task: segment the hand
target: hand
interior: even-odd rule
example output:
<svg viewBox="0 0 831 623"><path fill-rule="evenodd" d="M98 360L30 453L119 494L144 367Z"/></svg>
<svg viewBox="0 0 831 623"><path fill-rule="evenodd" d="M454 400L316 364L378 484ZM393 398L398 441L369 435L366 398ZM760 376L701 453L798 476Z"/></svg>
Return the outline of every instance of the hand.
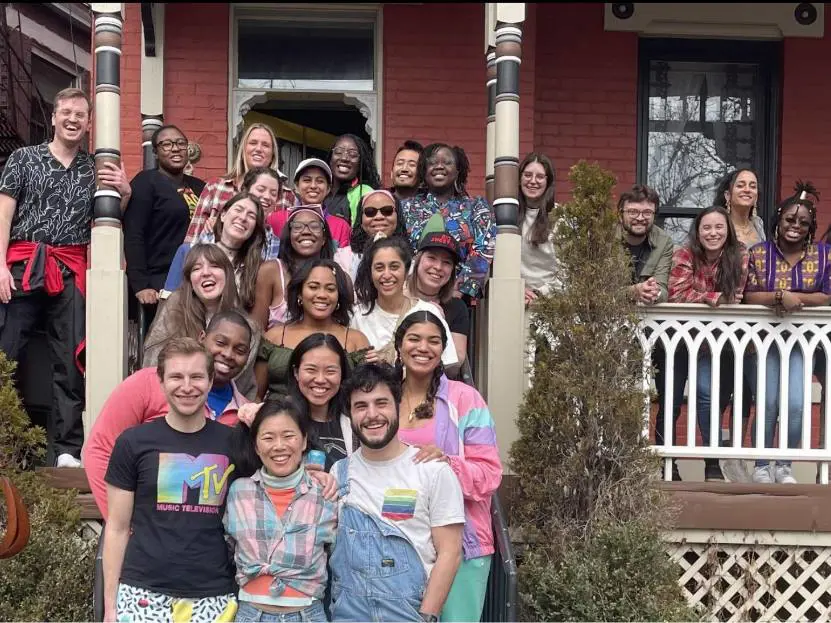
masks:
<svg viewBox="0 0 831 623"><path fill-rule="evenodd" d="M140 291L136 293L136 297L141 304L148 305L156 304L159 299L159 293L155 290L151 288L147 288Z"/></svg>
<svg viewBox="0 0 831 623"><path fill-rule="evenodd" d="M529 288L525 288L525 293L524 297L525 301L525 305L527 306L537 299L538 297L537 293L533 289Z"/></svg>
<svg viewBox="0 0 831 623"><path fill-rule="evenodd" d="M205 220L204 232L213 232L217 217L218 216L214 215L209 217Z"/></svg>
<svg viewBox="0 0 831 623"><path fill-rule="evenodd" d="M799 297L795 293L788 291L784 291L782 299L782 306L786 312L792 312L802 310L803 304Z"/></svg>
<svg viewBox="0 0 831 623"><path fill-rule="evenodd" d="M365 358L365 363L378 363L380 359L377 349L372 348L366 351Z"/></svg>
<svg viewBox="0 0 831 623"><path fill-rule="evenodd" d="M650 280L632 285L632 295L635 302L645 305L651 305L657 300L660 290L656 282L654 288L650 281L654 282L654 278L650 278Z"/></svg>
<svg viewBox="0 0 831 623"><path fill-rule="evenodd" d="M11 298L11 291L16 289L13 278L7 266L4 261L0 267L0 303L7 304Z"/></svg>
<svg viewBox="0 0 831 623"><path fill-rule="evenodd" d="M323 494L324 498L330 501L337 501L338 497L338 487L336 479L330 474L324 471L319 465L313 464L306 464L305 468L311 477L318 481L323 488Z"/></svg>
<svg viewBox="0 0 831 623"><path fill-rule="evenodd" d="M449 459L441 449L436 446L431 444L426 446L415 446L420 449L413 460L416 463L435 461L440 461L449 463Z"/></svg>
<svg viewBox="0 0 831 623"><path fill-rule="evenodd" d="M122 160L120 167L110 162L103 163L102 168L97 171L99 179L99 183L107 185L116 189L122 197L131 196L131 189Z"/></svg>
<svg viewBox="0 0 831 623"><path fill-rule="evenodd" d="M250 427L256 415L264 403L255 403L246 403L239 408L237 414L239 421L249 427Z"/></svg>

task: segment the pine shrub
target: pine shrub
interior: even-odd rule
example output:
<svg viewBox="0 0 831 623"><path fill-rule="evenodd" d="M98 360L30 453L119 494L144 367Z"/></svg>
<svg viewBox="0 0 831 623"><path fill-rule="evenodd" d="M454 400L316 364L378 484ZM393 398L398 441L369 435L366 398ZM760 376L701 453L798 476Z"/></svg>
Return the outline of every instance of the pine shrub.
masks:
<svg viewBox="0 0 831 623"><path fill-rule="evenodd" d="M520 567L520 593L525 620L690 620L698 617L688 607L678 584L679 568L669 560L660 534L672 518L667 499L653 486L661 464L643 436L643 358L636 333L639 314L625 293L630 281L630 258L620 239L616 212L610 202L616 178L596 165L579 162L569 171L574 193L570 202L556 206L551 215L565 289L538 300L534 307L537 343L532 383L518 414L519 437L509 453L520 491L516 497L515 524L529 545Z"/></svg>

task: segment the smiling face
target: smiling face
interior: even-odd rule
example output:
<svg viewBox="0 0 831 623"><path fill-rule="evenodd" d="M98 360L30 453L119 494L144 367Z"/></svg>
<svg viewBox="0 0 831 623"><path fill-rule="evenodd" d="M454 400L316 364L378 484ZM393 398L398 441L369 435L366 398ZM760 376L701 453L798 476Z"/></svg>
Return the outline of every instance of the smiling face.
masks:
<svg viewBox="0 0 831 623"><path fill-rule="evenodd" d="M210 262L204 257L200 257L196 259L189 277L192 288L196 296L209 307L218 302L224 290L226 283L226 276L223 268Z"/></svg>
<svg viewBox="0 0 831 623"><path fill-rule="evenodd" d="M804 242L809 233L812 222L811 214L808 208L803 205L795 205L787 208L781 213L777 229L778 231L778 243L782 246L797 248L801 246Z"/></svg>
<svg viewBox="0 0 831 623"><path fill-rule="evenodd" d="M398 220L394 202L388 197L381 193L377 193L364 198L361 216L361 227L371 238L378 232L382 232L388 237L392 235L397 225Z"/></svg>
<svg viewBox="0 0 831 623"><path fill-rule="evenodd" d="M236 323L224 320L202 338L202 342L214 359L215 374L214 383L220 386L226 385L241 372L247 361L250 351L251 336L250 331Z"/></svg>
<svg viewBox="0 0 831 623"><path fill-rule="evenodd" d="M545 168L541 162L530 162L521 173L520 184L521 190L526 200L533 202L539 200L546 191L548 184Z"/></svg>
<svg viewBox="0 0 831 623"><path fill-rule="evenodd" d="M162 385L164 393L171 410L182 416L203 416L203 411L212 382L208 372L207 357L202 353L186 354L176 354L167 359L164 364L164 375L162 381Z"/></svg>
<svg viewBox="0 0 831 623"><path fill-rule="evenodd" d="M68 145L76 145L83 141L84 134L90 130L91 120L90 109L85 99L81 97L73 97L59 100L53 112L51 120L55 130L55 138Z"/></svg>
<svg viewBox="0 0 831 623"><path fill-rule="evenodd" d="M359 161L360 154L357 146L354 140L347 137L343 137L338 140L333 149L329 164L335 178L342 182L348 182L356 178L358 174Z"/></svg>
<svg viewBox="0 0 831 623"><path fill-rule="evenodd" d="M423 322L411 325L406 331L401 342L400 353L402 363L406 369L408 375L425 376L432 374L441 361L441 355L443 350L442 337L439 327L431 322Z"/></svg>
<svg viewBox="0 0 831 623"><path fill-rule="evenodd" d="M313 407L325 407L336 395L340 386L342 375L340 360L338 354L325 346L321 346L308 350L302 357L298 367L294 372L300 392Z"/></svg>
<svg viewBox="0 0 831 623"><path fill-rule="evenodd" d="M337 306L339 299L336 278L332 269L325 267L317 267L311 270L301 289L301 305L304 314L315 320L325 320L331 317Z"/></svg>
<svg viewBox="0 0 831 623"><path fill-rule="evenodd" d="M271 475L279 477L286 477L297 471L302 461L307 442L295 420L289 415L284 412L279 412L262 420L257 432L256 441L256 452L266 469Z"/></svg>
<svg viewBox="0 0 831 623"><path fill-rule="evenodd" d="M308 212L304 212L296 215L289 223L291 245L297 254L302 257L312 257L317 255L323 247L324 240L323 223L319 217L314 214Z"/></svg>
<svg viewBox="0 0 831 623"><path fill-rule="evenodd" d="M188 142L185 136L175 128L168 128L161 131L157 137L156 144L156 153L159 167L173 174L178 174L182 172L187 164L187 152Z"/></svg>
<svg viewBox="0 0 831 623"><path fill-rule="evenodd" d="M391 298L398 296L403 292L406 276L405 264L398 252L392 248L382 248L376 252L372 259L371 270L372 281L380 297Z"/></svg>
<svg viewBox="0 0 831 623"><path fill-rule="evenodd" d="M362 445L374 450L378 450L387 446L396 435L399 427L399 418L397 406L391 391L387 385L379 383L376 387L369 391L357 389L353 392L350 398L350 415L353 431L360 441Z"/></svg>
<svg viewBox="0 0 831 623"><path fill-rule="evenodd" d="M426 160L426 177L425 181L430 191L441 194L451 192L458 177L458 168L455 156L449 148L442 147Z"/></svg>
<svg viewBox="0 0 831 623"><path fill-rule="evenodd" d="M391 172L393 185L398 188L414 188L417 184L417 170L419 157L419 153L413 150L403 149L396 155Z"/></svg>
<svg viewBox="0 0 831 623"><path fill-rule="evenodd" d="M245 144L244 149L244 158L247 169L259 166L269 166L272 160L274 152L274 148L270 134L265 130L258 128L251 131Z"/></svg>
<svg viewBox="0 0 831 623"><path fill-rule="evenodd" d="M728 224L723 214L713 212L704 216L699 223L698 234L702 247L709 256L716 256L722 250L727 240L728 234Z"/></svg>
<svg viewBox="0 0 831 623"><path fill-rule="evenodd" d="M725 192L725 196L731 207L737 207L750 208L756 205L758 197L758 181L756 175L750 171L741 171L737 176L735 181L731 188Z"/></svg>
<svg viewBox="0 0 831 623"><path fill-rule="evenodd" d="M647 235L654 222L656 210L656 206L651 202L644 200L645 201L635 202L630 201L625 203L620 212L619 217L622 226L625 231L632 236L637 237L642 237Z"/></svg>
<svg viewBox="0 0 831 623"><path fill-rule="evenodd" d="M256 179L249 190L249 194L258 199L265 213L269 214L275 209L279 195L280 190L280 186L276 178L269 174L261 174Z"/></svg>
<svg viewBox="0 0 831 623"><path fill-rule="evenodd" d="M250 238L254 231L257 223L258 211L256 204L249 198L243 198L234 203L220 217L223 225L222 230L221 242L231 248L239 248Z"/></svg>
<svg viewBox="0 0 831 623"><path fill-rule="evenodd" d="M454 268L453 258L449 252L437 249L425 249L422 253L417 269L417 277L419 289L426 294L431 295L436 295L439 291L451 278Z"/></svg>
<svg viewBox="0 0 831 623"><path fill-rule="evenodd" d="M307 167L298 177L295 190L301 205L315 205L322 204L329 192L330 187L327 175L323 170L317 167Z"/></svg>

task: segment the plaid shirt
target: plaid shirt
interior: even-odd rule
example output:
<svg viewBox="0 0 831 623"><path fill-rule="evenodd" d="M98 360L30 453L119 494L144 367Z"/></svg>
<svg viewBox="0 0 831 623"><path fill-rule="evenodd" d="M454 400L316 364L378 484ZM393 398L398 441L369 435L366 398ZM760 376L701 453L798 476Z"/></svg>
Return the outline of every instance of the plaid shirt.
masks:
<svg viewBox="0 0 831 623"><path fill-rule="evenodd" d="M669 279L669 302L680 303L708 303L712 305L716 305L722 293L716 290L716 275L720 263L705 264L695 269L694 257L689 247L682 247L675 251ZM742 271L736 294L743 293L748 277L748 254L746 249L742 246Z"/></svg>
<svg viewBox="0 0 831 623"><path fill-rule="evenodd" d="M325 500L321 487L305 472L296 490L296 494L282 519L278 515L263 484L259 470L252 477L237 479L230 487L223 521L228 542L235 551L234 558L237 570L236 579L240 588L260 575L272 575L275 579L271 586L271 596L280 596L287 586L305 595L318 599L323 598L327 577L327 558L323 545L334 542L337 519L337 503Z"/></svg>
<svg viewBox="0 0 831 623"><path fill-rule="evenodd" d="M233 179L227 178L219 178L206 184L200 196L184 241L191 244L207 231L206 224L208 219L217 215L222 206L238 192ZM281 196L274 209L287 209L293 206L295 202L295 195L290 189L282 188ZM270 213L265 215L266 221L270 215Z"/></svg>
<svg viewBox="0 0 831 623"><path fill-rule="evenodd" d="M461 268L458 275L459 291L477 299L483 295L482 289L488 277L493 258L496 236L496 228L492 211L486 199L479 197L454 197L441 206L431 192L405 200L402 204L402 211L412 247L417 248L424 228L431 216L440 212L445 222L445 229L458 243L461 256Z"/></svg>
<svg viewBox="0 0 831 623"><path fill-rule="evenodd" d="M831 247L825 243L813 243L808 245L799 259L792 267L772 240L753 245L750 251L750 262L747 286L747 291L766 292L774 292L778 290L807 293L820 292L831 295Z"/></svg>

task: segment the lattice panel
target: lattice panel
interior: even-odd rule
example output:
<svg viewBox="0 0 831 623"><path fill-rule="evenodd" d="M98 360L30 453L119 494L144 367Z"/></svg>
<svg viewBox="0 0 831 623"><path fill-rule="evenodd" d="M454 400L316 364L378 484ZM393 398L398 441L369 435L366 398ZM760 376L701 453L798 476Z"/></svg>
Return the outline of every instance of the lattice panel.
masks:
<svg viewBox="0 0 831 623"><path fill-rule="evenodd" d="M691 605L708 614L709 620L722 621L828 621L831 616L831 547L807 547L792 545L764 544L727 544L711 542L707 543L669 543L670 558L682 568L682 574L679 581Z"/></svg>

